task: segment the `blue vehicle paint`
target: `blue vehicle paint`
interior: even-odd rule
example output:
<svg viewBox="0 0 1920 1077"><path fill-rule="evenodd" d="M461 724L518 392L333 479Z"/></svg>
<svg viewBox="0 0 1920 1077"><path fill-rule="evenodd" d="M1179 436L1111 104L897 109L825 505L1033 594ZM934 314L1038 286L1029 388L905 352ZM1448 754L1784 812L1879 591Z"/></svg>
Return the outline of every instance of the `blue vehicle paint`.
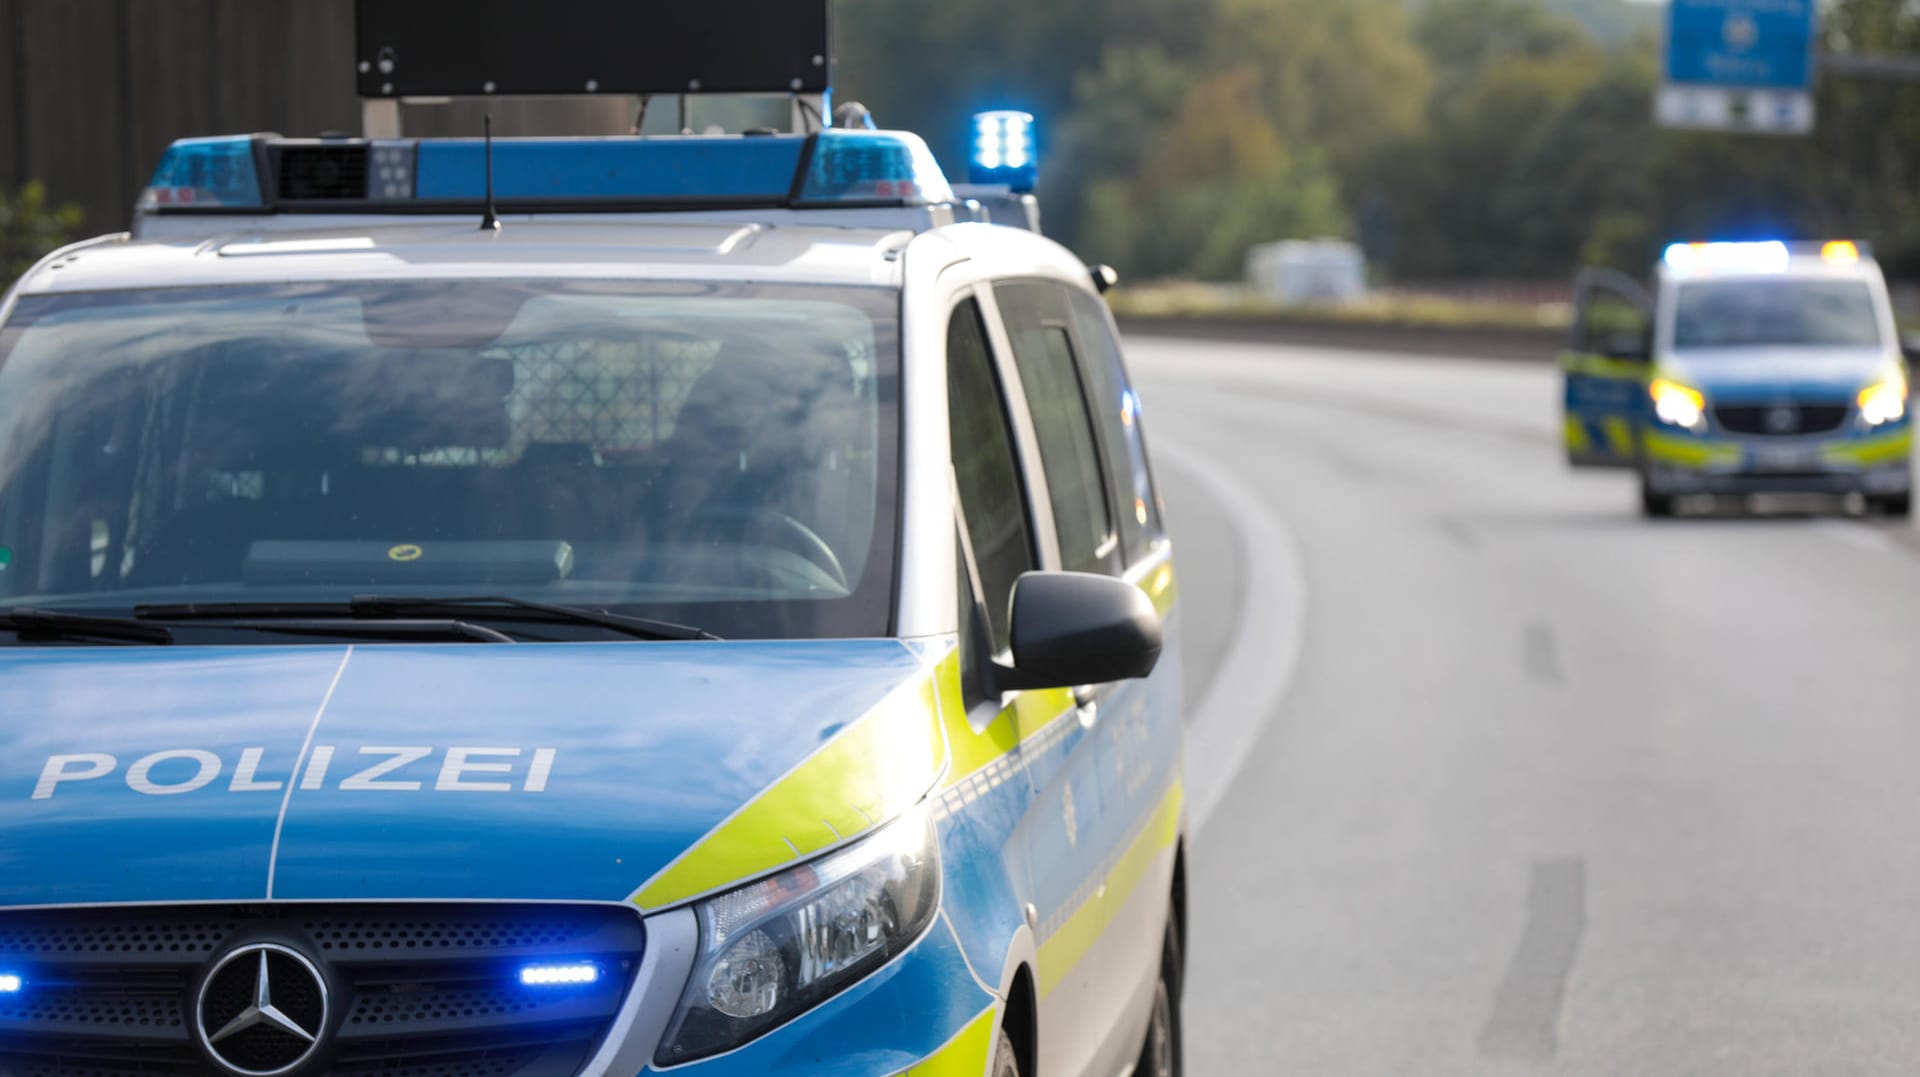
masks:
<svg viewBox="0 0 1920 1077"><path fill-rule="evenodd" d="M402 898L619 900L921 667L917 656L895 641L534 646L517 648L442 646L324 648L8 650L0 653L0 692L11 712L0 730L0 829L9 835L10 869L0 877L0 902L12 905L88 902L257 899L267 896L268 856L282 802L288 802L271 897L285 899ZM221 769L199 787L163 794L136 793L127 776L153 752L209 752ZM116 767L102 777L59 781L40 800L33 797L52 756L110 754ZM174 757L152 766L148 779L163 788L192 786L200 764ZM450 748L509 750L471 753L450 779L485 789L446 787ZM253 788L235 788L237 762L259 748ZM537 750L553 752L543 788L528 789ZM296 776L293 763L312 728L312 752ZM338 682L317 725L313 721L337 672ZM323 775L314 768L323 747L333 751Z"/></svg>

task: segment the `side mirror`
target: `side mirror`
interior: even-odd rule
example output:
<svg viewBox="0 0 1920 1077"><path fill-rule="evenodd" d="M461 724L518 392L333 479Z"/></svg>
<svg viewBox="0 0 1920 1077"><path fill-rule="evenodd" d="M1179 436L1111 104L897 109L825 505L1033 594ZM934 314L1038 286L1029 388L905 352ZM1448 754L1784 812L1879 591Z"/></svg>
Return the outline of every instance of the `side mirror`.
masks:
<svg viewBox="0 0 1920 1077"><path fill-rule="evenodd" d="M1011 598L1011 643L1013 666L999 668L997 682L1002 691L1073 687L1146 677L1156 666L1162 650L1162 627L1157 611L1142 590L1116 578L1093 574L1033 571L1017 579Z"/></svg>
<svg viewBox="0 0 1920 1077"><path fill-rule="evenodd" d="M1907 361L1911 364L1920 365L1920 334L1910 334L1902 339L1902 351Z"/></svg>
<svg viewBox="0 0 1920 1077"><path fill-rule="evenodd" d="M1110 266L1103 264L1096 264L1088 267L1091 278L1098 292L1104 295L1119 284L1119 278L1117 271Z"/></svg>
<svg viewBox="0 0 1920 1077"><path fill-rule="evenodd" d="M1607 336L1603 343L1604 354L1607 358L1632 362L1649 362L1652 358L1652 348L1649 334L1638 332L1617 332Z"/></svg>

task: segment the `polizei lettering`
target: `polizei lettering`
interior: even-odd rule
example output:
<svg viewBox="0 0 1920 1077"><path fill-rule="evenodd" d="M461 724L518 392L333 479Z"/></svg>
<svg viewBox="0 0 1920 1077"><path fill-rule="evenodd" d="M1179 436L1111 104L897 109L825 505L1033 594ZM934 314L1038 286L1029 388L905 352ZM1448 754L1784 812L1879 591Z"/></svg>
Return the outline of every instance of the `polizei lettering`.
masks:
<svg viewBox="0 0 1920 1077"><path fill-rule="evenodd" d="M173 796L208 791L231 793L284 793L288 781L297 781L299 790L316 791L331 788L347 792L409 792L544 793L558 753L555 748L391 746L346 747L316 745L302 758L276 764L267 748L243 748L231 762L216 752L200 749L168 749L137 757L122 770L119 757L105 753L56 754L48 758L31 795L36 800L52 798L64 787L110 779L117 774L136 793L153 796Z"/></svg>

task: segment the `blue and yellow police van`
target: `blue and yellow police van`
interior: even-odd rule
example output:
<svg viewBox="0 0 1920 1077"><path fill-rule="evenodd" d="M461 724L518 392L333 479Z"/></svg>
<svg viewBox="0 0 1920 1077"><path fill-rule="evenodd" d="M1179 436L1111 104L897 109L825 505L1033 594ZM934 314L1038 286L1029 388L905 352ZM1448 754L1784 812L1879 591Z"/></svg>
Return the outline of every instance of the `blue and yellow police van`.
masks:
<svg viewBox="0 0 1920 1077"><path fill-rule="evenodd" d="M1135 392L1093 271L1050 239L978 220L913 134L820 125L818 102L797 130L714 137L185 139L165 153L129 234L78 243L41 261L0 304L0 1074L40 1077L191 1074L559 1077L648 1073L956 1077L1177 1075L1185 883L1176 579ZM1034 135L1021 115L994 112L973 131L979 181L1030 191Z"/></svg>
<svg viewBox="0 0 1920 1077"><path fill-rule="evenodd" d="M1856 495L1894 517L1911 515L1913 430L1909 409L1909 371L1883 275L1864 244L1842 240L1811 243L1773 241L1676 244L1666 250L1650 289L1616 271L1588 270L1577 281L1572 346L1565 358L1565 444L1574 466L1634 469L1640 478L1642 508L1648 516L1671 516L1679 497L1781 493Z"/></svg>

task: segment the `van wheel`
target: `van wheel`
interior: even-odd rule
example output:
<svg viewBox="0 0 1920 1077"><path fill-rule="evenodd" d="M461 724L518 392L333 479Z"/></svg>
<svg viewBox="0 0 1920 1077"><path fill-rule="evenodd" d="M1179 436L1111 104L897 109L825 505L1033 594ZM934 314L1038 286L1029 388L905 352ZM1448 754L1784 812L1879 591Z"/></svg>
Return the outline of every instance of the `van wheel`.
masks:
<svg viewBox="0 0 1920 1077"><path fill-rule="evenodd" d="M1872 499L1872 503L1889 517L1900 519L1910 518L1912 514L1912 494L1908 493L1881 496Z"/></svg>
<svg viewBox="0 0 1920 1077"><path fill-rule="evenodd" d="M1182 1036L1179 1001L1179 942L1176 925L1170 920L1167 928L1162 960L1146 1040L1134 1071L1136 1077L1181 1077L1183 1070Z"/></svg>
<svg viewBox="0 0 1920 1077"><path fill-rule="evenodd" d="M992 1071L993 1077L1021 1077L1019 1061L1015 1045L1007 1031L1003 1028L999 1030Z"/></svg>
<svg viewBox="0 0 1920 1077"><path fill-rule="evenodd" d="M1643 478L1641 486L1641 503L1643 515L1652 518L1667 518L1674 514L1674 496L1656 492Z"/></svg>

